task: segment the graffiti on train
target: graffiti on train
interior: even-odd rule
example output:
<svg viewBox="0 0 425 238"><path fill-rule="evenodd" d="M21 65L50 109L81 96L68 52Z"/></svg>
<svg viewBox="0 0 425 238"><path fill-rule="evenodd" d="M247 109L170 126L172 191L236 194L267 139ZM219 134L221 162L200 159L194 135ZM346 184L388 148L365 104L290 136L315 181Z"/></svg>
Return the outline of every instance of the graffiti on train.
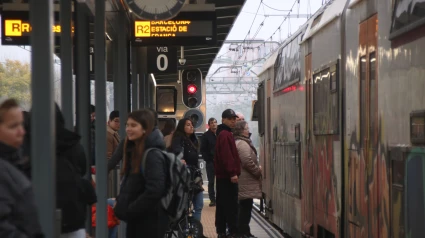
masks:
<svg viewBox="0 0 425 238"><path fill-rule="evenodd" d="M303 204L304 230L309 233L313 233L311 226L311 224L318 224L323 227L326 227L328 230L337 231L336 222L338 215L341 209L341 202L338 198L338 193L342 193L337 188L338 186L337 171L341 169L335 162L338 158L335 153L338 149L334 145L336 138L335 136L319 136L314 141L314 146L308 146L307 159L303 160L302 164L303 170L303 178L305 182L303 189Z"/></svg>
<svg viewBox="0 0 425 238"><path fill-rule="evenodd" d="M385 154L385 150L386 146L380 141L383 137L382 126L382 120L377 127L371 129L377 131L375 138L371 138L370 143L365 145L359 143L360 139L359 133L357 133L357 129L352 132L349 142L346 155L348 156L346 168L348 179L346 179L346 187L348 188L347 209L349 223L348 227L349 237L389 237L390 220L389 211L390 202L389 167L389 162Z"/></svg>

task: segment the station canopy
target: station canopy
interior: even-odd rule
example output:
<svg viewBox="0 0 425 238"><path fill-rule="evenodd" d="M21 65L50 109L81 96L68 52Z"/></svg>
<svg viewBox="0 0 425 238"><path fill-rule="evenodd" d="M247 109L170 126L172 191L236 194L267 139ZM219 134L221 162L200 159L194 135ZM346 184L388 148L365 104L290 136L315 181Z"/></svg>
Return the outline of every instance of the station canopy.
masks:
<svg viewBox="0 0 425 238"><path fill-rule="evenodd" d="M216 44L193 46L184 46L184 56L186 62L183 68L199 68L205 78L215 58L232 28L234 23L242 8L246 0L187 0L186 3L193 4L215 4L216 26ZM106 0L106 28L109 40L117 39L117 35L121 33L122 26L119 25L119 12L126 11L127 20L130 27L133 26L132 21L137 20L124 4L122 0ZM156 73L155 77L158 83L167 83L176 82L178 78L178 73ZM89 20L90 40L90 44L94 46L94 16ZM94 5L95 0L87 0L83 1L77 0L85 5L87 10L94 14ZM3 4L9 4L24 5L28 4L28 0L2 0ZM112 81L112 76L109 72L113 72L111 59L107 56L108 65L108 81ZM60 56L60 46L56 44L55 49L56 55ZM59 11L59 0L54 0L55 5L55 10ZM177 49L177 63L180 56L180 47L176 45Z"/></svg>

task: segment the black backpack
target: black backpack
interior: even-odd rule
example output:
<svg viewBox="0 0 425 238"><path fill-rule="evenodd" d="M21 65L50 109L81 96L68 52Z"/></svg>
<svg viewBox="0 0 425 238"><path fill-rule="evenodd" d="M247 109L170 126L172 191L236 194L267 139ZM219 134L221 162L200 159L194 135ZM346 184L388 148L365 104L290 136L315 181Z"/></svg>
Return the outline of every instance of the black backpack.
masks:
<svg viewBox="0 0 425 238"><path fill-rule="evenodd" d="M142 161L142 174L146 164L146 158L149 152L153 150L159 151L163 156L165 160L167 168L167 179L169 183L166 193L161 199L161 205L168 215L171 223L175 222L180 219L188 207L188 195L189 189L191 182L191 176L186 166L182 164L181 160L183 157L183 153L181 153L177 156L173 153L169 153L165 151L155 148L149 148L144 154Z"/></svg>

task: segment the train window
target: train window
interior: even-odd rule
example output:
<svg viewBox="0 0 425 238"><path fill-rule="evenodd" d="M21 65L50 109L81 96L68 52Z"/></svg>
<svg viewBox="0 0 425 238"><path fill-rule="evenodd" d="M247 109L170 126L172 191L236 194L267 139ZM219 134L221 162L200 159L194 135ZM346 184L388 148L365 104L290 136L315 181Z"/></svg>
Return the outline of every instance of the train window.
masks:
<svg viewBox="0 0 425 238"><path fill-rule="evenodd" d="M375 139L375 135L374 130L377 125L376 110L376 102L377 104L376 95L376 56L375 52L371 52L369 56L369 79L370 79L369 83L370 99L369 118L370 122L369 125L370 129L369 131L371 140L373 141Z"/></svg>
<svg viewBox="0 0 425 238"><path fill-rule="evenodd" d="M366 104L367 99L366 88L366 80L367 74L366 69L367 63L366 56L364 56L360 58L360 135L361 141L360 139L360 143L362 146L367 135L366 126L367 121Z"/></svg>
<svg viewBox="0 0 425 238"><path fill-rule="evenodd" d="M315 135L320 135L337 134L339 126L338 120L339 114L338 91L338 61L326 67L322 71L316 72L313 76L313 130Z"/></svg>
<svg viewBox="0 0 425 238"><path fill-rule="evenodd" d="M300 81L301 76L300 45L302 39L302 35L301 33L291 39L293 40L280 49L279 53L275 62L274 68L275 72L274 78L273 91L276 92L286 88Z"/></svg>
<svg viewBox="0 0 425 238"><path fill-rule="evenodd" d="M264 84L262 83L258 86L257 91L257 100L256 104L258 104L257 117L258 115L258 132L260 136L263 136L265 132L265 110L264 112L265 101Z"/></svg>
<svg viewBox="0 0 425 238"><path fill-rule="evenodd" d="M415 111L410 113L410 135L412 144L425 144L425 111Z"/></svg>
<svg viewBox="0 0 425 238"><path fill-rule="evenodd" d="M394 38L425 24L425 1L421 0L396 0L394 7L392 23L391 28L391 35L390 39Z"/></svg>

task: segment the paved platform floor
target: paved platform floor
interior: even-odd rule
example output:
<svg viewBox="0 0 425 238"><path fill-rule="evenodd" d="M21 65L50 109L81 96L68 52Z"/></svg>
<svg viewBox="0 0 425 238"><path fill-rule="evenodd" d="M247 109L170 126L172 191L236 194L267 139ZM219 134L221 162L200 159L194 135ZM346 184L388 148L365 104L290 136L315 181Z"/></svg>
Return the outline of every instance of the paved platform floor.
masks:
<svg viewBox="0 0 425 238"><path fill-rule="evenodd" d="M264 219L257 211L253 209L251 223L250 222L251 233L255 236L259 238L283 238L284 236ZM208 186L204 185L204 207L202 211L202 215L201 220L203 227L204 231L204 235L209 238L216 238L217 236L215 226L215 207L209 207L210 201L208 198L207 187Z"/></svg>

